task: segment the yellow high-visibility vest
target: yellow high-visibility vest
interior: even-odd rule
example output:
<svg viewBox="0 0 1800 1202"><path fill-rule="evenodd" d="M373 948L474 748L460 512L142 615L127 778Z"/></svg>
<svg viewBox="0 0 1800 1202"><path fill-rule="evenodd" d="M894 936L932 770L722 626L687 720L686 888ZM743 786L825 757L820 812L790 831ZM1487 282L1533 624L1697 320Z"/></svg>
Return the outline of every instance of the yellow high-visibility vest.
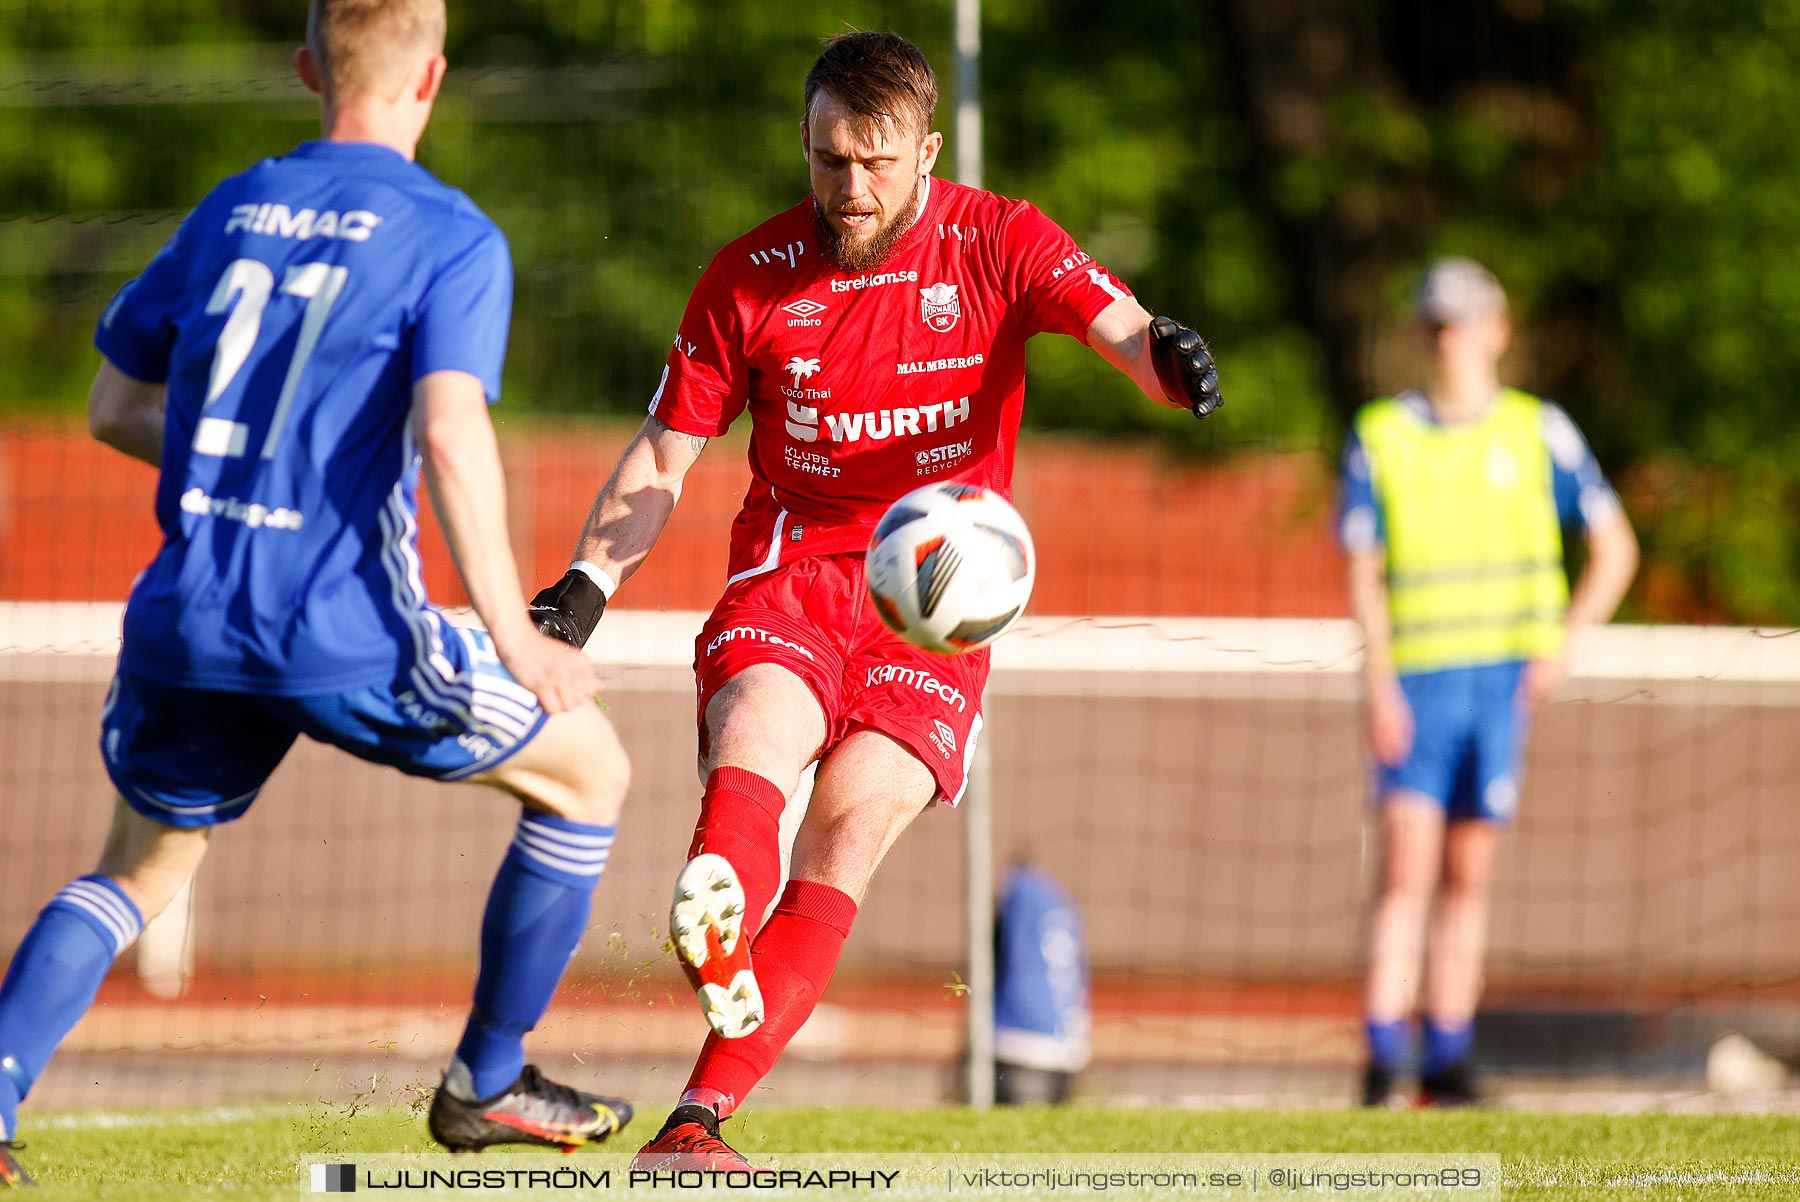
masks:
<svg viewBox="0 0 1800 1202"><path fill-rule="evenodd" d="M1397 398L1380 398L1364 407L1354 422L1370 466L1372 486L1385 523L1388 592L1396 669L1408 673L1553 655L1562 649L1568 590L1550 457L1543 434L1543 401L1517 390L1503 389L1487 413L1474 423L1442 426Z"/></svg>

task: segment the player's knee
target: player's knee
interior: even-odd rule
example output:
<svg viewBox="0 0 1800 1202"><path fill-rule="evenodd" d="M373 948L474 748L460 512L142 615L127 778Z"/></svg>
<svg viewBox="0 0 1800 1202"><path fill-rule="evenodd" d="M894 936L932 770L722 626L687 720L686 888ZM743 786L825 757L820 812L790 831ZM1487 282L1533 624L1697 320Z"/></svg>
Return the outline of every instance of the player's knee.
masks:
<svg viewBox="0 0 1800 1202"><path fill-rule="evenodd" d="M751 699L722 694L707 709L709 759L715 764L735 759L746 748L766 748L777 736L779 724L767 710Z"/></svg>
<svg viewBox="0 0 1800 1202"><path fill-rule="evenodd" d="M785 670L758 664L736 675L708 703L705 714L708 753L706 768L727 764L750 767L769 776L782 774L791 766L795 776L816 751L824 737L824 717L816 699L804 683Z"/></svg>
<svg viewBox="0 0 1800 1202"><path fill-rule="evenodd" d="M629 761L622 748L615 748L613 753L586 763L567 781L557 807L562 816L578 822L594 825L610 825L616 822L621 812L630 783L631 770Z"/></svg>
<svg viewBox="0 0 1800 1202"><path fill-rule="evenodd" d="M1409 905L1423 908L1429 905L1438 885L1436 873L1418 865L1391 864L1383 886L1383 899L1392 903Z"/></svg>
<svg viewBox="0 0 1800 1202"><path fill-rule="evenodd" d="M794 848L795 875L804 875L802 869L814 870L815 874L807 879L821 879L859 897L905 822L871 807L809 814ZM827 864L830 879L817 875L817 869Z"/></svg>
<svg viewBox="0 0 1800 1202"><path fill-rule="evenodd" d="M1485 903L1488 893L1488 882L1472 874L1453 872L1445 874L1439 893L1440 901L1463 905Z"/></svg>
<svg viewBox="0 0 1800 1202"><path fill-rule="evenodd" d="M517 790L531 806L573 821L598 826L612 825L618 820L629 785L629 766L621 756L602 770L572 772L559 779L548 779L532 782Z"/></svg>
<svg viewBox="0 0 1800 1202"><path fill-rule="evenodd" d="M860 820L857 814L840 812L819 815L812 828L818 840L841 852L862 852L879 846L882 840L882 832L876 829L872 823Z"/></svg>
<svg viewBox="0 0 1800 1202"><path fill-rule="evenodd" d="M785 793L792 794L808 757L795 739L793 730L782 723L778 717L753 704L744 704L715 712L709 709L707 750L699 765L703 781L717 766L726 765L747 769L770 780Z"/></svg>
<svg viewBox="0 0 1800 1202"><path fill-rule="evenodd" d="M522 799L530 807L589 825L610 825L617 819L630 784L630 764L624 749L608 721L597 708L583 708L556 716L528 753L506 763L488 779Z"/></svg>
<svg viewBox="0 0 1800 1202"><path fill-rule="evenodd" d="M132 901L146 922L163 912L196 872L208 849L210 832L205 829L170 828L131 811L122 800L117 801L113 823L94 871L114 881Z"/></svg>

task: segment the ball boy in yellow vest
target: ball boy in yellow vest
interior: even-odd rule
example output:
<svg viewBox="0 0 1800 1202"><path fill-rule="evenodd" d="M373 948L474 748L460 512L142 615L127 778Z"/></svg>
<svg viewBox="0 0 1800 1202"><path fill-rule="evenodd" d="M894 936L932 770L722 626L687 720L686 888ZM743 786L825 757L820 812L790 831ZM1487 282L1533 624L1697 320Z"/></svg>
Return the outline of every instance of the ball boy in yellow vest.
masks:
<svg viewBox="0 0 1800 1202"><path fill-rule="evenodd" d="M1358 414L1344 453L1341 540L1348 556L1352 606L1365 635L1369 738L1378 767L1385 873L1370 923L1365 1005L1369 1051L1363 1102L1382 1105L1411 1054L1414 1009L1421 1015L1420 1103L1465 1105L1477 1100L1471 1054L1487 929L1492 873L1499 833L1515 810L1528 715L1562 682L1568 638L1612 615L1636 571L1637 549L1632 529L1579 431L1561 407L1500 384L1497 366L1511 335L1504 292L1491 274L1472 260L1451 258L1433 264L1416 294L1416 311L1435 357L1427 388L1369 402ZM1565 575L1563 530L1585 531L1589 561L1571 597Z"/></svg>

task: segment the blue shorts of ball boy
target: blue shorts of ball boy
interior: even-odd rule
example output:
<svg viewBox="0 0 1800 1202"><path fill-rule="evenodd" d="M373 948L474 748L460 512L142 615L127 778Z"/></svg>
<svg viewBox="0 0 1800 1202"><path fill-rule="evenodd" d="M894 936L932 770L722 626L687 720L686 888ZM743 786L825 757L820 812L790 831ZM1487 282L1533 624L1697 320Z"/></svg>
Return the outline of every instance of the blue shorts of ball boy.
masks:
<svg viewBox="0 0 1800 1202"><path fill-rule="evenodd" d="M1398 790L1418 794L1443 806L1448 821L1475 819L1504 823L1513 817L1518 801L1520 772L1528 725L1519 693L1526 665L1522 660L1399 675L1399 683L1413 714L1414 740L1409 755L1398 767L1379 766L1379 798L1385 800Z"/></svg>

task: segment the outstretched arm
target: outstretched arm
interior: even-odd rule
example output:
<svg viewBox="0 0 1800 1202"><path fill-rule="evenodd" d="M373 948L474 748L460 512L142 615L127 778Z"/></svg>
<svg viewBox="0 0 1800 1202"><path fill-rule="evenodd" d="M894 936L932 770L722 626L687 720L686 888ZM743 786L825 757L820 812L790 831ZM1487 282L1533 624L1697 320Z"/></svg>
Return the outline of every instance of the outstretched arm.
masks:
<svg viewBox="0 0 1800 1202"><path fill-rule="evenodd" d="M679 498L685 477L707 443L707 438L682 433L651 416L624 451L614 471L593 502L575 551L574 564L561 581L538 594L531 611L541 631L577 646L585 646L614 589L638 569L661 534Z"/></svg>
<svg viewBox="0 0 1800 1202"><path fill-rule="evenodd" d="M465 372L445 370L426 374L414 384L411 420L428 487L455 562L476 613L486 625L500 659L519 684L532 691L549 713L564 712L591 699L595 691L594 671L583 655L539 635L528 619L507 527L503 472L482 381Z"/></svg>
<svg viewBox="0 0 1800 1202"><path fill-rule="evenodd" d="M624 451L614 472L595 498L576 549L576 560L593 564L620 584L637 570L662 532L679 498L687 471L692 467L709 440L677 431L651 416Z"/></svg>
<svg viewBox="0 0 1800 1202"><path fill-rule="evenodd" d="M1170 407L1187 407L1166 397L1157 378L1150 354L1151 340L1149 331L1152 317L1134 298L1113 301L1093 320L1088 331L1088 343L1107 361L1130 378L1152 400Z"/></svg>
<svg viewBox="0 0 1800 1202"><path fill-rule="evenodd" d="M90 430L94 438L153 467L160 467L164 429L166 390L165 384L141 381L123 372L109 360L103 360L91 387L87 408Z"/></svg>
<svg viewBox="0 0 1800 1202"><path fill-rule="evenodd" d="M1222 405L1216 368L1209 348L1197 333L1168 317L1152 317L1134 298L1126 297L1109 304L1088 327L1088 342L1110 363L1132 379L1145 394L1158 403L1191 411L1197 418L1203 418Z"/></svg>

